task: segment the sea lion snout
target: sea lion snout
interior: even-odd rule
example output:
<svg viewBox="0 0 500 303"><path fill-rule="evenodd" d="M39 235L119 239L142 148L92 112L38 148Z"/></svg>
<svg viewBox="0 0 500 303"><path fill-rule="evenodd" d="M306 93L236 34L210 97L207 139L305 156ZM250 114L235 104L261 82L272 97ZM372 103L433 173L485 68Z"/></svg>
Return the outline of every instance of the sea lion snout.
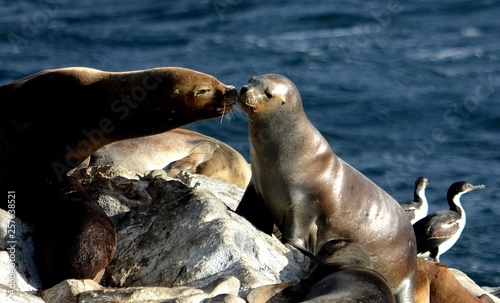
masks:
<svg viewBox="0 0 500 303"><path fill-rule="evenodd" d="M232 98L236 98L238 94L237 95L237 91L235 87L231 85L230 85L226 86L225 96L226 95L228 97Z"/></svg>
<svg viewBox="0 0 500 303"><path fill-rule="evenodd" d="M254 95L253 91L252 86L247 84L248 85L243 85L240 89L238 95L238 100L240 103L241 108L247 113L256 112L256 109L258 102L257 98Z"/></svg>
<svg viewBox="0 0 500 303"><path fill-rule="evenodd" d="M239 93L239 95L241 95L245 94L248 90L248 85L245 85L241 87Z"/></svg>
<svg viewBox="0 0 500 303"><path fill-rule="evenodd" d="M235 87L231 85L227 85L224 94L224 103L227 105L233 105L237 102L238 98L238 93Z"/></svg>

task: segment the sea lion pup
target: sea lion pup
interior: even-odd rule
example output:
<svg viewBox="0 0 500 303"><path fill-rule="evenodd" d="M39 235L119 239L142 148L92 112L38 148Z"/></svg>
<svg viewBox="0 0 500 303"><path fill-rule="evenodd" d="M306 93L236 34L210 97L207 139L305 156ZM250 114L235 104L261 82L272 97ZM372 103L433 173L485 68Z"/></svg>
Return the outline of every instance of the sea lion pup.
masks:
<svg viewBox="0 0 500 303"><path fill-rule="evenodd" d="M416 274L416 245L412 226L402 207L388 194L366 177L334 154L327 141L311 123L305 115L299 91L289 79L276 73L251 78L240 90L239 103L249 120L250 158L252 178L236 211L264 232L271 234L275 222L281 231L284 241L315 254L318 248L317 244L338 237L361 243L372 260L374 269L385 277L395 294L396 302L413 302L414 281Z"/></svg>
<svg viewBox="0 0 500 303"><path fill-rule="evenodd" d="M271 302L276 303L307 302L319 302L346 303L350 302L383 303L389 303L394 302L393 294L384 277L372 268L372 262L362 246L345 239L336 239L327 242L323 245L316 257L319 262L311 270L307 277L294 283L286 283L275 285L270 285L257 288L251 291L246 299L251 303ZM275 288L279 290L284 285L283 289L273 294ZM268 293L272 295L268 297L262 295Z"/></svg>
<svg viewBox="0 0 500 303"><path fill-rule="evenodd" d="M123 140L106 145L102 147L91 155L89 166L119 165L137 174L141 175L150 170L165 169L169 177L176 177L182 170L190 173L201 174L246 188L251 178L251 172L250 165L241 154L228 145L214 138L190 130L177 128L160 134Z"/></svg>
<svg viewBox="0 0 500 303"><path fill-rule="evenodd" d="M100 147L119 140L164 132L196 121L218 117L231 109L236 100L235 88L224 84L212 76L192 70L176 67L167 67L125 72L110 72L87 68L73 67L43 71L0 87L0 185L3 192L14 191L16 195L15 214L24 221L36 223L35 232L40 233L47 230L48 222L52 220L63 222L55 232L60 231L63 236L73 238L70 264L70 268L55 267L55 273L45 264L57 264L57 256L64 256L63 244L51 243L52 250L36 250L52 252L38 259L53 258L53 262L38 263L42 272L49 272L48 277L71 278L76 271L78 278L96 279L95 273L101 272L106 264L98 262L87 262L84 268L80 268L82 261L106 252L101 260L110 260L112 249L102 249L92 245L112 246L116 235L109 228L109 222L102 209L91 203L65 203L65 210L60 213L63 221L53 215L59 211L61 197L69 197L72 202L76 196L86 197L76 185L67 191L75 194L58 196L59 189L66 188L66 173L78 165ZM81 216L85 210L99 215ZM55 234L51 239L56 241L64 241ZM95 243L92 238L98 236L103 242ZM48 239L47 235L39 235L37 239ZM92 227L86 232L81 228L88 225ZM7 209L6 198L1 207Z"/></svg>

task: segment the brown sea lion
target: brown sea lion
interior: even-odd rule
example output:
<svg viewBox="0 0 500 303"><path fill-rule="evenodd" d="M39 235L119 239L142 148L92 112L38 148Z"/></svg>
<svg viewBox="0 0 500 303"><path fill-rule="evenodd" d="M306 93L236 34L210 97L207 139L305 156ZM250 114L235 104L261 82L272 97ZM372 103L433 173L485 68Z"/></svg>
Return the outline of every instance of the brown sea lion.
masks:
<svg viewBox="0 0 500 303"><path fill-rule="evenodd" d="M430 281L427 275L427 273L425 269L421 264L422 260L418 259L417 260L417 275L415 283L414 297L415 303L429 303L430 297Z"/></svg>
<svg viewBox="0 0 500 303"><path fill-rule="evenodd" d="M470 303L493 302L493 300L485 293L478 297L470 293L467 289L463 287L446 265L432 261L426 260L419 260L418 265L427 276L429 285L429 296L428 300L414 301L417 303L423 303L427 302L436 303ZM418 292L418 288L416 288L416 293Z"/></svg>
<svg viewBox="0 0 500 303"><path fill-rule="evenodd" d="M182 171L204 175L230 183L245 188L249 183L251 176L250 165L241 154L228 145L216 139L190 130L177 128L160 134L123 140L106 145L102 147L91 155L89 166L119 165L137 174L141 175L150 170L165 169L169 177L175 177Z"/></svg>
<svg viewBox="0 0 500 303"><path fill-rule="evenodd" d="M14 191L16 195L15 214L25 221L36 223L38 260L47 260L39 264L47 275L45 280L53 283L57 280L74 277L95 279L111 259L116 235L109 227L110 222L101 207L95 207L94 201L66 177L67 172L78 165L100 147L115 141L164 132L196 121L218 117L231 109L236 100L236 92L234 87L226 85L210 75L180 67L165 67L136 71L110 72L87 68L73 67L43 71L0 87L0 188L4 191ZM67 256L70 261L61 267L49 265L58 263L59 256ZM2 208L7 208L6 202L2 202ZM81 203L72 203L78 199ZM47 235L51 231L56 234Z"/></svg>
<svg viewBox="0 0 500 303"><path fill-rule="evenodd" d="M236 211L245 217L258 228L270 234L275 222L281 231L284 241L315 254L320 243L337 238L344 238L362 244L372 260L374 269L386 278L394 293L397 302L413 302L413 292L416 273L416 251L415 238L411 224L402 207L388 194L365 176L334 154L327 141L311 123L304 112L299 91L289 79L276 73L251 78L240 90L240 105L249 118L250 158L252 173L251 181Z"/></svg>

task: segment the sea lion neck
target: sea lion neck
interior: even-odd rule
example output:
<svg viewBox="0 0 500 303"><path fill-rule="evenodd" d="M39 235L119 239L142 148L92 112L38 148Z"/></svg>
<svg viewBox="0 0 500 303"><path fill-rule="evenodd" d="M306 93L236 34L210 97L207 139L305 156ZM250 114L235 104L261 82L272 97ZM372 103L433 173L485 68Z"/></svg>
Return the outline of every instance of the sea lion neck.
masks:
<svg viewBox="0 0 500 303"><path fill-rule="evenodd" d="M309 136L303 126L305 125L310 125L311 123L304 114L296 113L292 114L286 113L275 114L269 113L260 113L249 118L249 132L250 140L256 143L260 142L266 144L271 143L266 141L278 142L282 141L292 145L295 140L299 145L301 141L306 140ZM302 138L298 140L297 138Z"/></svg>

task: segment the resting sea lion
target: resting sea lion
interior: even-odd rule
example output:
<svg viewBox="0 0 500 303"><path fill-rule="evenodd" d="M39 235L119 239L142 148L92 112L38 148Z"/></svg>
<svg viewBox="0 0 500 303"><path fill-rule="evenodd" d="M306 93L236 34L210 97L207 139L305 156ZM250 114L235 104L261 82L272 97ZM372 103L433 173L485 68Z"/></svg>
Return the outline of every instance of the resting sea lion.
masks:
<svg viewBox="0 0 500 303"><path fill-rule="evenodd" d="M111 258L116 234L103 210L71 180L67 179L66 173L78 165L100 147L115 141L164 132L196 121L218 117L231 109L236 100L236 92L234 87L226 85L210 75L180 67L167 67L125 72L110 72L87 68L74 67L43 71L0 87L0 187L3 192L12 191L16 194L15 215L27 222L34 222L38 240L36 250L40 260L47 261L38 264L47 275L45 280L55 284L59 279L75 277L72 273L78 272L77 278L96 279ZM58 262L57 258L66 254L70 261L65 268L49 266ZM47 239L57 242L68 241L72 243L46 243ZM57 228L47 228L57 223L62 222ZM5 198L1 208L8 208ZM55 234L47 236L48 229ZM94 241L95 236L99 238L99 242ZM86 215L86 210L94 215Z"/></svg>
<svg viewBox="0 0 500 303"><path fill-rule="evenodd" d="M419 274L420 275L422 271L426 276L428 280L428 285L424 285L428 288L429 295L427 300L414 301L417 303L425 303L429 302L436 303L470 303L493 302L492 298L488 296L488 294L484 293L477 297L471 293L464 287L461 284L446 265L432 261L424 260L418 260ZM419 292L419 288L416 288L415 293Z"/></svg>
<svg viewBox="0 0 500 303"><path fill-rule="evenodd" d="M123 140L106 145L102 147L91 155L89 166L119 165L137 174L141 175L150 170L165 169L170 177L175 177L182 171L204 175L230 183L244 188L248 185L251 175L250 166L243 156L227 144L208 136L189 130L177 128L160 134Z"/></svg>
<svg viewBox="0 0 500 303"><path fill-rule="evenodd" d="M319 263L313 267L307 277L299 281L259 287L250 292L246 300L251 303L262 303L267 302L274 303L310 302L355 303L359 302L382 303L394 302L393 294L384 277L372 269L372 262L361 245L344 239L335 239L325 243L320 250L316 258Z"/></svg>

